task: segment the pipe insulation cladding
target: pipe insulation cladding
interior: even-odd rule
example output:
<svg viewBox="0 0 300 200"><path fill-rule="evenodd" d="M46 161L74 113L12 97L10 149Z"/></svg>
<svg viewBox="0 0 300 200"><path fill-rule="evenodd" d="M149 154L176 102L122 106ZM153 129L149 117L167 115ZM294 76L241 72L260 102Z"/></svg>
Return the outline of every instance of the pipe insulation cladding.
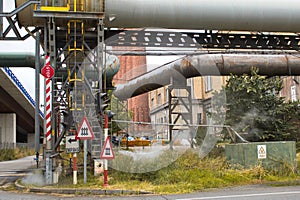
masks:
<svg viewBox="0 0 300 200"><path fill-rule="evenodd" d="M85 0L85 12L101 12L105 14L105 26L113 28L161 28L184 29L213 30L252 31L279 32L300 32L300 0ZM18 14L18 21L21 26L43 26L45 20L33 17L33 6L30 6ZM15 0L17 8L28 0ZM59 26L59 19L57 23Z"/></svg>
<svg viewBox="0 0 300 200"><path fill-rule="evenodd" d="M105 0L105 14L107 17L106 26L110 27L121 28L155 27L164 28L187 29L222 30L258 31L275 32L300 32L300 0Z"/></svg>
<svg viewBox="0 0 300 200"><path fill-rule="evenodd" d="M251 68L255 67L259 69L259 74L262 75L272 76L277 75L300 75L300 58L296 55L277 55L229 54L202 54L204 55L188 56L175 62L155 69L124 84L117 84L114 94L118 99L123 100L154 90L171 83L171 80L180 81L187 81L185 79L200 76L206 76L210 75L215 76L235 74L238 75L247 74L251 74Z"/></svg>

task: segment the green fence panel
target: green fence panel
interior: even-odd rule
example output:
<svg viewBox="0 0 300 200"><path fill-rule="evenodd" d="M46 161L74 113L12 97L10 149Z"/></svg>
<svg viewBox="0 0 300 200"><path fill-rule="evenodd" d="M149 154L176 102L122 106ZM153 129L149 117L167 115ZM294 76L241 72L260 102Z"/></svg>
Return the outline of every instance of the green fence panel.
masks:
<svg viewBox="0 0 300 200"><path fill-rule="evenodd" d="M263 142L251 143L229 144L225 145L225 152L227 161L234 167L241 166L248 168L254 167L260 165L261 165L265 168L270 169L279 169L283 167L289 167L292 169L296 169L297 162L296 161L296 143L293 141L287 141L283 142Z"/></svg>

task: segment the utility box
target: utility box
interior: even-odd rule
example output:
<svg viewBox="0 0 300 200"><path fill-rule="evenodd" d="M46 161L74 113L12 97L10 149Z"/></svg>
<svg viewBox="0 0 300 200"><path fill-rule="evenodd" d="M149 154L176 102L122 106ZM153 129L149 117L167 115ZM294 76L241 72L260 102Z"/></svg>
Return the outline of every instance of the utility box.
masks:
<svg viewBox="0 0 300 200"><path fill-rule="evenodd" d="M103 174L104 170L104 165L103 160L99 159L95 159L94 162L94 176L100 175Z"/></svg>
<svg viewBox="0 0 300 200"><path fill-rule="evenodd" d="M296 143L293 141L287 141L285 142L263 142L249 143L231 144L225 145L225 152L227 161L234 167L242 166L246 168L249 168L260 165L267 169L281 169L284 167L288 167L296 170L297 161L296 163Z"/></svg>

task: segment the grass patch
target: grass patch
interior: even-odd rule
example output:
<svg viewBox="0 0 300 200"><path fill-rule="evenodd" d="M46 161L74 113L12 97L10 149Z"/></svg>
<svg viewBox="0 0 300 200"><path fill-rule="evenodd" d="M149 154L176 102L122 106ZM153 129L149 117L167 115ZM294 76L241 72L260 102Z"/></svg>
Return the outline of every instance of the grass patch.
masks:
<svg viewBox="0 0 300 200"><path fill-rule="evenodd" d="M210 155L203 159L199 158L196 152L189 150L174 162L168 166L156 171L144 173L128 173L111 169L109 169L109 186L104 188L103 185L104 176L94 176L92 166L88 165L87 184L83 183L83 167L78 168L78 185L73 185L72 175L63 174L60 178L58 184L52 187L103 189L133 190L138 191L147 191L159 194L166 194L185 193L204 190L214 188L221 188L242 185L254 184L283 185L300 185L300 177L296 170L284 165L282 169L278 170L268 170L259 165L248 169L246 169L240 166L232 168L227 162L224 153L217 149L218 153L217 154L213 152ZM82 159L79 158L78 166L82 166ZM127 162L125 163L130 166L131 163Z"/></svg>
<svg viewBox="0 0 300 200"><path fill-rule="evenodd" d="M19 147L12 149L13 148L1 149L0 150L0 161L4 161L13 160L21 158L28 156L33 155L35 154L34 150L29 148L23 147Z"/></svg>

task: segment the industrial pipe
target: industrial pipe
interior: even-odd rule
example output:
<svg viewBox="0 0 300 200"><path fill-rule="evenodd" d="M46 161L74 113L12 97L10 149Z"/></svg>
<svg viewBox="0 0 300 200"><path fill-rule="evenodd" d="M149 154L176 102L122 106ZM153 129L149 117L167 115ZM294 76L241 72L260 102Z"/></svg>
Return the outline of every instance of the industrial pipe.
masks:
<svg viewBox="0 0 300 200"><path fill-rule="evenodd" d="M187 29L212 30L230 30L253 31L280 32L300 32L300 1L296 0L183 0L92 0L85 0L85 12L104 12L106 17L105 26L115 28L134 28L155 27L164 28ZM33 17L33 5L18 14L18 21L21 26L43 26L44 20ZM21 5L28 0L15 0L17 7ZM59 25L59 18L55 21Z"/></svg>
<svg viewBox="0 0 300 200"><path fill-rule="evenodd" d="M251 74L251 68L255 67L259 69L259 74L263 75L272 76L277 75L281 76L286 75L300 75L300 57L293 55L270 55L236 54L204 54L202 55L185 57L173 63L160 67L134 79L125 84L118 84L114 93L115 96L121 100L125 100L132 97L157 89L160 87L170 84L171 77L175 81L200 76L206 76L210 75L215 76L235 74L238 75L247 74Z"/></svg>
<svg viewBox="0 0 300 200"><path fill-rule="evenodd" d="M26 67L35 68L35 64L36 58L34 53L26 52L0 52L0 66L3 67ZM107 55L106 60L106 67L105 69L107 81L111 81L113 77L118 71L120 67L120 63L118 57L114 55ZM88 66L86 70L85 74L87 78L92 77L95 75L92 66ZM67 77L67 70L65 69L60 69L60 70L56 72L56 76L63 76ZM41 61L41 66L43 66L44 62L44 58L42 55L40 59Z"/></svg>
<svg viewBox="0 0 300 200"><path fill-rule="evenodd" d="M35 68L35 62L36 58L34 53L26 52L0 52L0 66L3 67L28 67ZM43 60L43 58L40 59Z"/></svg>
<svg viewBox="0 0 300 200"><path fill-rule="evenodd" d="M106 81L108 82L112 81L112 80L114 76L119 70L120 66L120 62L118 57L114 55L112 55L106 54L105 70L104 68L103 71L106 71L102 74L106 74ZM86 65L85 68L85 75L88 79L91 78L95 77L95 69L93 65L92 64L90 65ZM61 77L67 77L67 68L61 68L57 71L56 72L56 76Z"/></svg>
<svg viewBox="0 0 300 200"><path fill-rule="evenodd" d="M122 27L126 28L145 27L154 27L184 29L225 30L257 31L286 32L300 32L300 2L297 0L213 0L136 0L105 0L105 12L108 19L105 26L112 27Z"/></svg>

